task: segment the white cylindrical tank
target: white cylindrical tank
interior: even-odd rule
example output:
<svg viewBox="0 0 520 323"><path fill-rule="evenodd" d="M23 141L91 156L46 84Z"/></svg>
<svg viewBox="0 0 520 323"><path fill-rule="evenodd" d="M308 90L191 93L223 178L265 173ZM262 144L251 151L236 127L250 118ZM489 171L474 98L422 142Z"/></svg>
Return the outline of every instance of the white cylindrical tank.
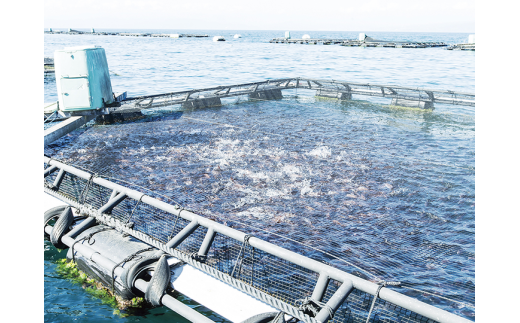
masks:
<svg viewBox="0 0 520 323"><path fill-rule="evenodd" d="M311 38L310 35L306 34L305 33L302 37L302 39L310 39Z"/></svg>
<svg viewBox="0 0 520 323"><path fill-rule="evenodd" d="M178 38L181 36L178 34L170 34L170 37L173 38Z"/></svg>
<svg viewBox="0 0 520 323"><path fill-rule="evenodd" d="M93 110L103 108L114 101L106 56L104 49L98 46L79 46L77 47L68 47L64 49L55 51L54 56L55 76L60 110L67 111Z"/></svg>
<svg viewBox="0 0 520 323"><path fill-rule="evenodd" d="M222 36L214 36L213 39L214 42L221 41L225 41L224 37Z"/></svg>
<svg viewBox="0 0 520 323"><path fill-rule="evenodd" d="M234 37L235 39L240 38L241 38L241 35L239 34L235 34Z"/></svg>
<svg viewBox="0 0 520 323"><path fill-rule="evenodd" d="M291 39L290 31L286 31L285 34L285 38L287 39Z"/></svg>
<svg viewBox="0 0 520 323"><path fill-rule="evenodd" d="M360 33L359 36L359 41L364 41L366 37L367 37L365 33Z"/></svg>
<svg viewBox="0 0 520 323"><path fill-rule="evenodd" d="M468 39L468 43L471 44L475 44L475 34L470 34L472 35L469 35Z"/></svg>

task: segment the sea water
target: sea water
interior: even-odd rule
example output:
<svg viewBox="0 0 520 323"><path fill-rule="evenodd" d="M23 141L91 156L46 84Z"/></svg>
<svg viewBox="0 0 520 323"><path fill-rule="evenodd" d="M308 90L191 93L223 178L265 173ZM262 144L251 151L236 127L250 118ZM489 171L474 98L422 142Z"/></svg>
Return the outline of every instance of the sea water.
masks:
<svg viewBox="0 0 520 323"><path fill-rule="evenodd" d="M54 50L67 46L98 45L105 48L114 92L127 91L129 96L152 94L289 77L322 78L364 83L395 85L467 92L474 92L475 61L473 52L449 51L440 48L418 49L370 48L352 48L335 45L293 45L268 43L269 39L282 36L284 31L180 31L151 30L135 32L167 33L204 33L224 36L228 41L215 43L210 38L152 38L90 35L45 35L44 56L52 56ZM424 115L398 111L389 112L376 105L358 104L347 106L323 102L306 102L296 99L294 103L284 106L255 105L236 108L230 107L218 115L220 122L233 123L237 115L248 115L247 109L264 109L264 115L277 121L271 124L264 120L265 131L297 134L298 127L303 128L305 119L314 119L319 145L310 147L306 156L317 159L342 155L334 143L335 135L345 135L351 139L350 144L368 160L388 160L391 167L383 165L377 175L386 178L379 184L379 178L366 178L378 188L367 187L378 195L361 202L357 207L349 206L355 213L369 215L383 206L387 207L386 212L406 218L417 213L429 221L442 223L456 219L460 236L443 237L455 244L465 253L474 253L474 107L438 106L433 114ZM121 319L107 306L83 293L80 287L60 278L55 272L54 260L62 256L45 242L45 316L47 321L68 321L74 318L94 321L118 319L123 320L182 320L166 308L153 309L149 315ZM431 41L454 43L465 42L467 34L431 33L368 33L372 38L390 40ZM366 227L348 224L349 232L375 229L373 235L384 234L390 224L368 218L364 219ZM434 281L434 277L447 272L451 275L461 268L447 268L434 262L426 266L432 272L428 275L419 271L418 284L422 281ZM457 281L474 285L474 260L468 259L457 274ZM315 38L357 38L357 32L323 32L301 31ZM45 77L45 102L57 100L55 85L53 77ZM184 115L186 117L207 119L212 111ZM475 312L457 309L457 313L471 319ZM420 174L417 170L424 168L425 162L430 169ZM346 240L353 245L351 249L356 254L355 240ZM311 193L300 186L299 195ZM242 39L232 39L234 33L241 33ZM394 162L397 156L408 160L404 162ZM441 241L427 241L437 248ZM291 117L296 108L301 110L299 115ZM405 196L410 203L400 203ZM271 191L264 194L273 196L276 192ZM293 32L293 37L298 39L298 32ZM391 170L396 164L400 164L395 171ZM380 199L386 193L388 200ZM367 225L374 220L375 227ZM228 138L232 142L237 135ZM395 271L397 277L403 273ZM276 115L284 117L277 120Z"/></svg>

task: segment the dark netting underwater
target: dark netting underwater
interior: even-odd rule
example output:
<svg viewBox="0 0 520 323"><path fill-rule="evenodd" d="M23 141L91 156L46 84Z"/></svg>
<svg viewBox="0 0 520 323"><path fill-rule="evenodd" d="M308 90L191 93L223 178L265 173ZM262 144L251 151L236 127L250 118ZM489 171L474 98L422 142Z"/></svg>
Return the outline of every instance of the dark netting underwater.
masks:
<svg viewBox="0 0 520 323"><path fill-rule="evenodd" d="M344 103L299 98L286 100L249 102L206 109L180 109L166 113L158 111L138 121L108 125L87 125L45 148L46 155L166 202L171 203L298 253L374 282L401 281L401 287L390 287L399 292L472 320L475 314L474 254L474 117L467 114L413 111L354 101ZM310 295L318 278L317 274L223 236L216 236L206 263L288 303L297 306ZM187 221L152 207L127 199L111 212L115 218L136 223L134 228L165 243L187 225ZM59 191L73 199L100 208L112 193L97 185L84 190L87 181L67 174ZM334 322L365 322L374 297L355 289L334 316ZM379 299L372 313L371 322L429 322L426 318ZM200 228L177 248L189 254L198 250L207 229ZM339 284L331 280L324 302L334 293ZM52 183L56 173L45 179Z"/></svg>

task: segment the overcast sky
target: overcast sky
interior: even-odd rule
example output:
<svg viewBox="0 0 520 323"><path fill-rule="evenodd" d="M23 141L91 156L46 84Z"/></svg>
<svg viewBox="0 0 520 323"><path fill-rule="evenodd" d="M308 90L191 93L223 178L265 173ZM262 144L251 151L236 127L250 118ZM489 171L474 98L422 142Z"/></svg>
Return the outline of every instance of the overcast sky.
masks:
<svg viewBox="0 0 520 323"><path fill-rule="evenodd" d="M475 33L475 2L467 0L439 0L433 1L411 0L345 0L341 1L329 0L306 1L282 0L257 0L253 1L221 0L190 0L184 1L162 0L45 0L44 27L62 28L165 29L215 29L238 30L310 30L338 31L439 32L454 32Z"/></svg>

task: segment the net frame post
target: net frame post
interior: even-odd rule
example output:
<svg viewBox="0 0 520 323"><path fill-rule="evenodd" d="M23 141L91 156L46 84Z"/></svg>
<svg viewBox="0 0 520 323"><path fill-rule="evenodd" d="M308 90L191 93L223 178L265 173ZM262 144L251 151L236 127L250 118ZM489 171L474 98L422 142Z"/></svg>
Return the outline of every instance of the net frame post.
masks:
<svg viewBox="0 0 520 323"><path fill-rule="evenodd" d="M127 196L126 194L122 192L113 197L111 196L111 197L107 203L101 207L98 211L101 213L111 213L111 212L113 209L115 207L124 200ZM113 191L112 195L115 193Z"/></svg>
<svg viewBox="0 0 520 323"><path fill-rule="evenodd" d="M320 322L324 323L332 319L331 312L334 313L341 305L349 295L354 288L352 280L345 280L342 284L329 300L316 316L315 319Z"/></svg>
<svg viewBox="0 0 520 323"><path fill-rule="evenodd" d="M179 245L195 231L200 225L197 220L193 220L168 242L164 245L168 248L170 248L174 249ZM162 254L163 254L163 251L159 251L158 250L157 255Z"/></svg>
<svg viewBox="0 0 520 323"><path fill-rule="evenodd" d="M45 178L53 173L57 170L58 170L58 167L56 166L51 166L45 169L44 170L44 178Z"/></svg>
<svg viewBox="0 0 520 323"><path fill-rule="evenodd" d="M206 257L213 242L216 236L216 233L213 228L208 228L208 230L202 243L198 252L198 256L202 257Z"/></svg>
<svg viewBox="0 0 520 323"><path fill-rule="evenodd" d="M64 178L65 173L66 173L64 169L60 169L59 173L58 174L55 179L55 180L52 185L53 189L58 190Z"/></svg>
<svg viewBox="0 0 520 323"><path fill-rule="evenodd" d="M313 300L321 302L326 291L329 283L330 282L330 278L327 273L323 272L319 274L319 276L318 280L314 289L311 297Z"/></svg>

